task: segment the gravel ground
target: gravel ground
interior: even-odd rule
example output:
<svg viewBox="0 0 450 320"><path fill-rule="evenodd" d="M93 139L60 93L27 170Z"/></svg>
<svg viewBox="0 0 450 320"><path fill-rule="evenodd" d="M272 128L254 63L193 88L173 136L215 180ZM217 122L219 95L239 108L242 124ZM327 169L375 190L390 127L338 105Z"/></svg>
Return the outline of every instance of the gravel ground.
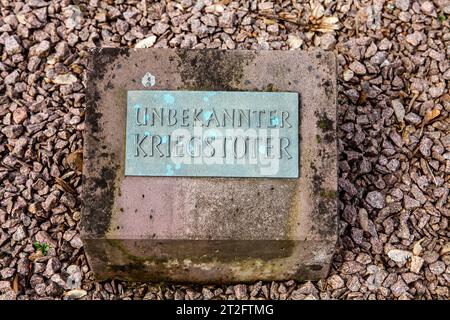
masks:
<svg viewBox="0 0 450 320"><path fill-rule="evenodd" d="M0 299L330 299L449 299L450 263L449 219L450 127L450 96L449 92L450 62L449 1L376 0L324 1L320 4L296 1L195 1L187 0L156 3L148 1L84 1L0 0L0 142ZM87 50L96 46L131 47L164 47L274 50L305 49L316 46L335 51L338 60L339 170L341 234L330 276L318 282L297 283L292 281L229 286L184 286L165 284L135 284L116 281L96 283L86 262L77 227L80 215L81 166L84 120L84 74Z"/></svg>

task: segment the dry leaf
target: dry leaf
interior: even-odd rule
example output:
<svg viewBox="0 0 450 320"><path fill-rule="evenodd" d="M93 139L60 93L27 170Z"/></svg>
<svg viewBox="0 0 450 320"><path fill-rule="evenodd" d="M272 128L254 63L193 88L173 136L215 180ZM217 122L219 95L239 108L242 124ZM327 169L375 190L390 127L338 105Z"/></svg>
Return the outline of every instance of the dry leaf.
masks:
<svg viewBox="0 0 450 320"><path fill-rule="evenodd" d="M71 70L78 74L81 74L83 71L82 67L80 65L73 63L75 64L72 64L69 66Z"/></svg>
<svg viewBox="0 0 450 320"><path fill-rule="evenodd" d="M248 37L253 37L256 36L252 33L245 30L241 30L241 33L246 35Z"/></svg>
<svg viewBox="0 0 450 320"><path fill-rule="evenodd" d="M366 102L367 98L367 94L365 90L363 89L362 89L357 102L358 105L364 105Z"/></svg>
<svg viewBox="0 0 450 320"><path fill-rule="evenodd" d="M14 277L14 279L12 283L12 288L13 290L16 294L19 293L20 289L19 280L19 275L17 272Z"/></svg>
<svg viewBox="0 0 450 320"><path fill-rule="evenodd" d="M339 29L338 21L339 21L337 17L324 17L321 19L311 27L311 30L325 33L326 32L331 32Z"/></svg>
<svg viewBox="0 0 450 320"><path fill-rule="evenodd" d="M315 33L313 32L306 32L305 35L308 40L312 40L314 36Z"/></svg>
<svg viewBox="0 0 450 320"><path fill-rule="evenodd" d="M321 19L321 22L329 25L336 25L339 21L340 20L336 17L332 16L330 17L325 17Z"/></svg>
<svg viewBox="0 0 450 320"><path fill-rule="evenodd" d="M87 295L87 291L80 289L75 289L64 293L64 296L70 299L79 299Z"/></svg>
<svg viewBox="0 0 450 320"><path fill-rule="evenodd" d="M26 24L26 20L25 15L21 14L17 14L16 17L19 23L26 25L24 24Z"/></svg>
<svg viewBox="0 0 450 320"><path fill-rule="evenodd" d="M59 185L67 192L75 194L76 192L72 187L72 186L62 179L58 177L55 177L55 180L58 185Z"/></svg>
<svg viewBox="0 0 450 320"><path fill-rule="evenodd" d="M67 73L69 74L58 75L51 81L56 84L67 85L75 83L77 80L76 76L73 75L73 74Z"/></svg>
<svg viewBox="0 0 450 320"><path fill-rule="evenodd" d="M66 162L68 165L72 170L76 170L80 172L82 171L83 161L82 152L80 149L69 154L66 158Z"/></svg>
<svg viewBox="0 0 450 320"><path fill-rule="evenodd" d="M312 11L310 18L313 19L319 19L324 16L325 11L324 7L320 4L318 3L314 5L310 2L311 3Z"/></svg>
<svg viewBox="0 0 450 320"><path fill-rule="evenodd" d="M435 108L436 109L429 110L427 111L425 116L424 119L424 123L427 123L440 115L440 110Z"/></svg>
<svg viewBox="0 0 450 320"><path fill-rule="evenodd" d="M214 13L212 12L218 13L222 13L224 10L224 6L223 6L220 4L212 4L214 5L207 6L205 9L206 12Z"/></svg>
<svg viewBox="0 0 450 320"><path fill-rule="evenodd" d="M278 23L276 21L272 19L264 18L264 22L266 25L270 25Z"/></svg>
<svg viewBox="0 0 450 320"><path fill-rule="evenodd" d="M444 255L450 252L450 242L448 243L446 243L442 248L440 253L442 254L440 255Z"/></svg>
<svg viewBox="0 0 450 320"><path fill-rule="evenodd" d="M414 255L419 256L423 249L421 245L421 244L425 239L426 238L422 238L413 245L413 250L412 250Z"/></svg>
<svg viewBox="0 0 450 320"><path fill-rule="evenodd" d="M405 144L405 145L409 145L410 142L409 137L409 132L407 130L403 130L402 133L402 139Z"/></svg>
<svg viewBox="0 0 450 320"><path fill-rule="evenodd" d="M46 62L48 65L53 65L57 63L58 62L58 58L57 60L54 56L49 58L48 58Z"/></svg>
<svg viewBox="0 0 450 320"><path fill-rule="evenodd" d="M61 179L65 180L71 177L75 174L75 171L69 171L66 173L62 176L61 175Z"/></svg>
<svg viewBox="0 0 450 320"><path fill-rule="evenodd" d="M153 46L156 41L157 37L154 35L152 35L138 42L135 46L135 48L149 48Z"/></svg>
<svg viewBox="0 0 450 320"><path fill-rule="evenodd" d="M289 12L283 12L279 13L279 16L283 19L288 21L290 20L294 22L297 20L298 16Z"/></svg>
<svg viewBox="0 0 450 320"><path fill-rule="evenodd" d="M402 139L406 145L408 145L410 144L410 140L409 138L410 134L415 132L415 127L412 125L407 125L402 132Z"/></svg>
<svg viewBox="0 0 450 320"><path fill-rule="evenodd" d="M29 260L33 262L37 260L42 257L43 257L43 254L41 250L38 250L36 251L31 254L30 253Z"/></svg>
<svg viewBox="0 0 450 320"><path fill-rule="evenodd" d="M180 11L184 11L184 7L179 3L175 3L174 6L174 7L179 9Z"/></svg>

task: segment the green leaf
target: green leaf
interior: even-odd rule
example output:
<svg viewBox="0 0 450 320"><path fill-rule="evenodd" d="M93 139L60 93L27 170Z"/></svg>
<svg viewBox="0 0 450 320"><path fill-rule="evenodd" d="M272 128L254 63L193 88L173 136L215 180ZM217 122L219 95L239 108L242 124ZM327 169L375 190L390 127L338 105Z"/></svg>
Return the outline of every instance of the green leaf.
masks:
<svg viewBox="0 0 450 320"><path fill-rule="evenodd" d="M47 254L49 249L49 245L45 243L41 244L39 241L35 241L33 245L35 247L36 251L41 251L43 255L45 255Z"/></svg>
<svg viewBox="0 0 450 320"><path fill-rule="evenodd" d="M42 248L41 246L41 250L44 256L45 255L46 255L49 249L49 245L47 244L43 244Z"/></svg>

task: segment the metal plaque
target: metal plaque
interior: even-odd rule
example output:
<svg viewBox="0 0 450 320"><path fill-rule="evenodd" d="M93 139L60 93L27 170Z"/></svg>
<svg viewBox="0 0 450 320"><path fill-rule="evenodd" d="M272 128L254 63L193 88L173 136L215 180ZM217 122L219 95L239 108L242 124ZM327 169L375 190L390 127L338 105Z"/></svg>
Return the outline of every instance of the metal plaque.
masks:
<svg viewBox="0 0 450 320"><path fill-rule="evenodd" d="M241 92L219 91L166 91L149 90L145 91L128 91L127 106L125 176L181 176L204 177L253 177L276 178L298 178L299 170L299 145L298 141L299 123L298 111L299 107L298 93L286 92Z"/></svg>

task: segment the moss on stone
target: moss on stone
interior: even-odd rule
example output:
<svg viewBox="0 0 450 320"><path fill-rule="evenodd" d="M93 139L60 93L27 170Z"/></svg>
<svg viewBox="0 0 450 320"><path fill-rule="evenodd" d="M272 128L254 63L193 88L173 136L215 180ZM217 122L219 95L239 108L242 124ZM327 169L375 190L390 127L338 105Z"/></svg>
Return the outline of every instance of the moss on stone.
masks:
<svg viewBox="0 0 450 320"><path fill-rule="evenodd" d="M320 196L326 198L332 199L336 197L337 194L335 190L323 190L320 192Z"/></svg>

